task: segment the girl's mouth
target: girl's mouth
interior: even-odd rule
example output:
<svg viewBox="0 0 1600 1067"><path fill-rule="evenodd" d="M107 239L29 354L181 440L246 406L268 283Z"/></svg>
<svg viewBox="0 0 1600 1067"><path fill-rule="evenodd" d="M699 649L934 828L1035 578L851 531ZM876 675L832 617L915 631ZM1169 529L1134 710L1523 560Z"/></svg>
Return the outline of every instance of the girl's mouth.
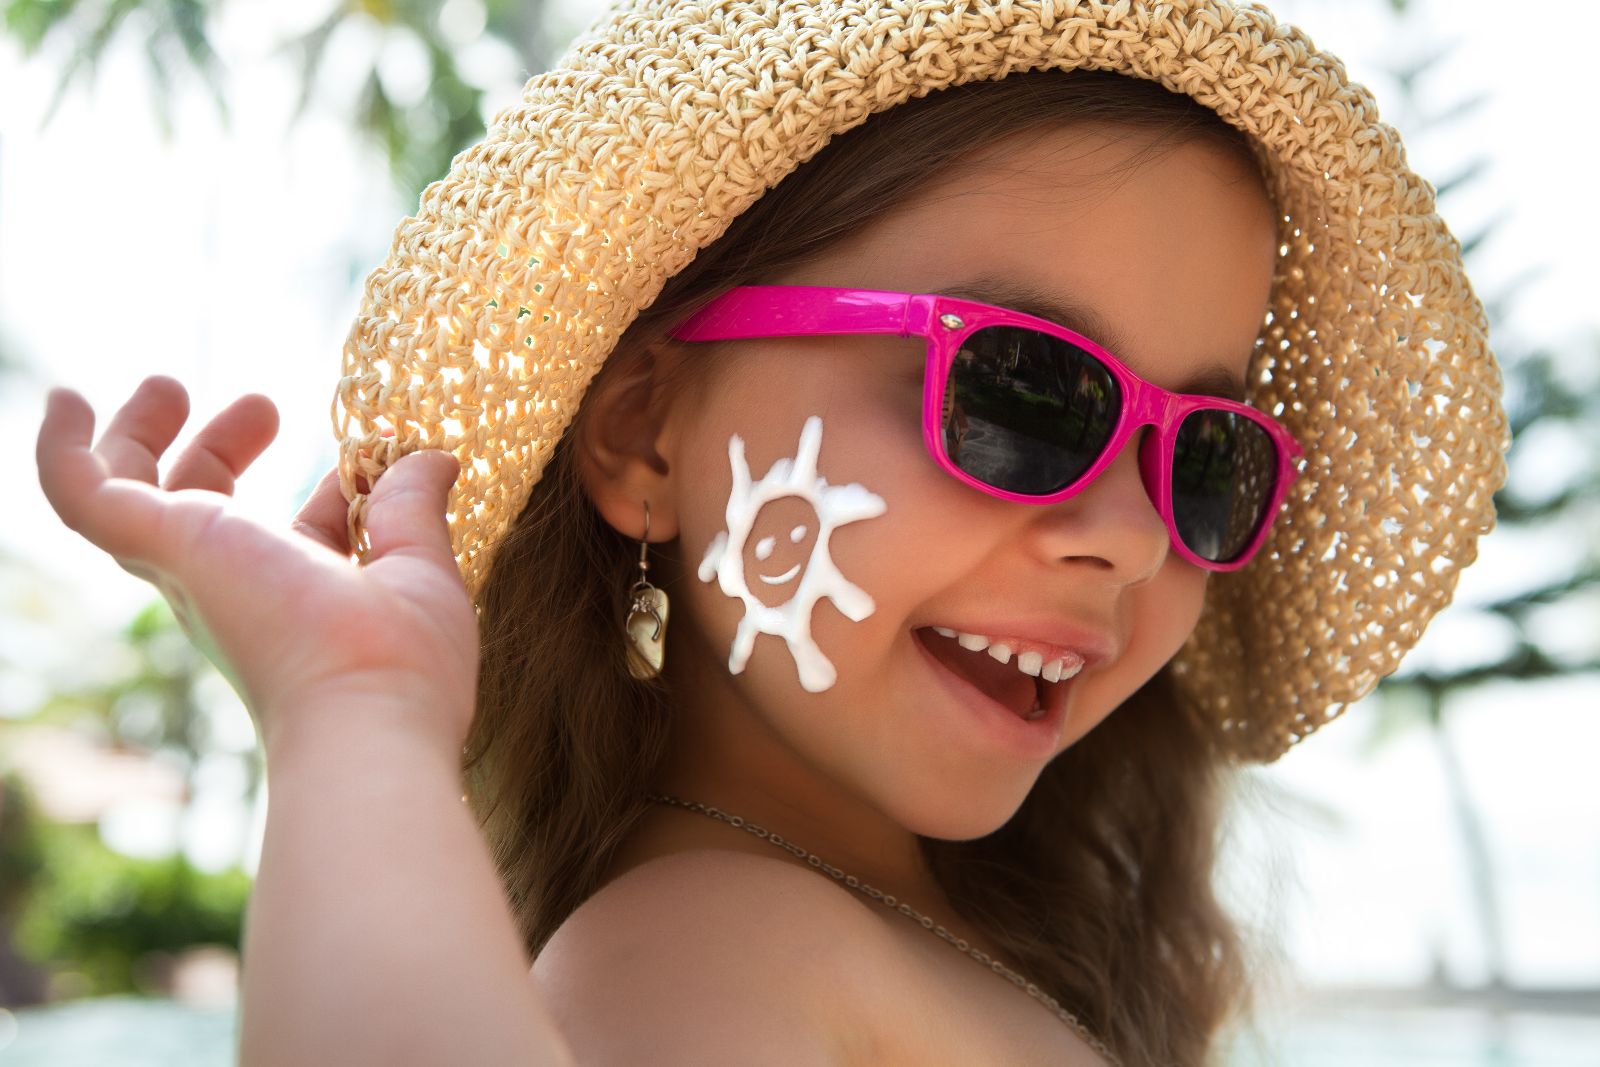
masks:
<svg viewBox="0 0 1600 1067"><path fill-rule="evenodd" d="M1065 684L1082 669L1085 660L1077 654L1055 649L1028 648L1026 642L957 631L942 627L921 627L914 632L916 637L940 664L994 701L1026 721L1038 720L1060 703Z"/></svg>

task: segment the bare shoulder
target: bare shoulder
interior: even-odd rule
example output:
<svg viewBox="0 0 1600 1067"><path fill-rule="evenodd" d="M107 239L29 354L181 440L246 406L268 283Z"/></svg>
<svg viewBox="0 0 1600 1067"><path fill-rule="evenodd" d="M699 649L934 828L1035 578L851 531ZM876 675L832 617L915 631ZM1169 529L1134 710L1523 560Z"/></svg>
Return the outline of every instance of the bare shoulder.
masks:
<svg viewBox="0 0 1600 1067"><path fill-rule="evenodd" d="M884 1061L873 1035L884 1033L878 1001L895 986L891 973L899 958L891 939L866 903L822 876L779 859L724 850L693 850L649 860L612 881L574 912L541 951L532 970L580 1064L766 1063L827 1066Z"/></svg>

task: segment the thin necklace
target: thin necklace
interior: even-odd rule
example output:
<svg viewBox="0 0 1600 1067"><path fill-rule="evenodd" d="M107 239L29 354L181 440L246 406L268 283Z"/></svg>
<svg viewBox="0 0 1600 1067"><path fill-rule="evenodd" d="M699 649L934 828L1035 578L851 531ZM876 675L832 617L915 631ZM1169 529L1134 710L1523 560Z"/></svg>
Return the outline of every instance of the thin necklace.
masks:
<svg viewBox="0 0 1600 1067"><path fill-rule="evenodd" d="M783 837L714 807L668 795L647 793L646 798L652 801L691 810L717 819L743 830L804 860L813 868L826 873L835 880L868 896L912 920L1024 991L1073 1028L1093 1050L1115 1067L1120 1063L1109 1048L1075 1016L1035 984L961 938L891 894L886 894L835 867Z"/></svg>

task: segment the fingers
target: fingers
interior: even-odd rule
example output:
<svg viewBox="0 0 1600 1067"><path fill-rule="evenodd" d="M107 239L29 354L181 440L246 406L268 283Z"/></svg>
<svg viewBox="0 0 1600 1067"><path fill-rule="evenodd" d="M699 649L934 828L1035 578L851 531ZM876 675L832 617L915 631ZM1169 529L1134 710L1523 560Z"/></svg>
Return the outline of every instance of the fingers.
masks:
<svg viewBox="0 0 1600 1067"><path fill-rule="evenodd" d="M390 556L410 556L424 559L454 569L455 565L445 513L448 494L459 473L459 463L452 453L435 448L408 454L392 465L379 477L369 499L366 526L371 544L368 566Z"/></svg>
<svg viewBox="0 0 1600 1067"><path fill-rule="evenodd" d="M351 551L348 540L347 525L348 504L341 491L338 467L334 467L324 475L296 515L290 527L348 558Z"/></svg>
<svg viewBox="0 0 1600 1067"><path fill-rule="evenodd" d="M154 485L158 477L158 460L176 437L189 415L189 400L186 390L176 379L161 375L153 375L145 379L112 418L93 452L103 458L112 477L135 479Z"/></svg>
<svg viewBox="0 0 1600 1067"><path fill-rule="evenodd" d="M260 394L250 394L239 398L218 413L182 451L169 470L164 483L166 489L203 489L231 495L237 478L261 453L277 434L279 423L278 414L271 400Z"/></svg>
<svg viewBox="0 0 1600 1067"><path fill-rule="evenodd" d="M110 484L107 460L90 449L94 426L94 411L83 397L70 389L51 389L36 444L36 459L45 496L65 524L111 554L120 558L147 558L145 541L149 530L159 527L157 489L130 483Z"/></svg>
<svg viewBox="0 0 1600 1067"><path fill-rule="evenodd" d="M167 494L157 486L159 460L183 426L190 409L188 393L177 379L155 374L145 379L116 413L95 445L93 409L81 395L60 387L50 391L36 449L41 485L48 500L65 524L117 558L124 567L149 578L138 565L157 562L169 555L171 529L165 529ZM278 415L270 399L255 393L238 399L211 420L184 450L167 475L165 491L193 489L230 493L239 474L265 449L277 432Z"/></svg>
<svg viewBox="0 0 1600 1067"><path fill-rule="evenodd" d="M83 503L106 477L105 466L89 450L94 428L94 412L85 399L72 390L57 388L50 391L47 397L45 416L36 441L36 462L39 468L41 487L52 506L67 525L76 530L81 527Z"/></svg>

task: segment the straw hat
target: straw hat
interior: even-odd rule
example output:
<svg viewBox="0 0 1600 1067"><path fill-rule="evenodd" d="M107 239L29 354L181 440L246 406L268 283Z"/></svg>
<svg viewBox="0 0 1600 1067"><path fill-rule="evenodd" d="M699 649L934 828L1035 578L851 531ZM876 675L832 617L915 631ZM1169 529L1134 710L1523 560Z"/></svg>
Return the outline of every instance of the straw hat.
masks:
<svg viewBox="0 0 1600 1067"><path fill-rule="evenodd" d="M1342 63L1260 8L1207 0L625 0L596 23L423 194L417 215L399 225L388 260L368 277L361 311L347 340L333 414L353 545L364 551L366 497L355 488L413 449L450 448L463 460L448 521L466 587L478 598L499 542L521 510L596 371L639 310L741 212L832 138L884 109L947 86L1038 68L1114 70L1189 95L1250 136L1282 216L1276 278L1252 376L1253 404L1280 417L1306 449L1308 464L1260 556L1240 572L1211 576L1204 617L1172 665L1178 684L1227 749L1243 760L1270 761L1373 688L1420 636L1493 524L1492 493L1503 482L1508 434L1484 310L1464 275L1459 244L1435 210L1434 188L1407 168L1403 146L1364 87L1348 82Z"/></svg>

